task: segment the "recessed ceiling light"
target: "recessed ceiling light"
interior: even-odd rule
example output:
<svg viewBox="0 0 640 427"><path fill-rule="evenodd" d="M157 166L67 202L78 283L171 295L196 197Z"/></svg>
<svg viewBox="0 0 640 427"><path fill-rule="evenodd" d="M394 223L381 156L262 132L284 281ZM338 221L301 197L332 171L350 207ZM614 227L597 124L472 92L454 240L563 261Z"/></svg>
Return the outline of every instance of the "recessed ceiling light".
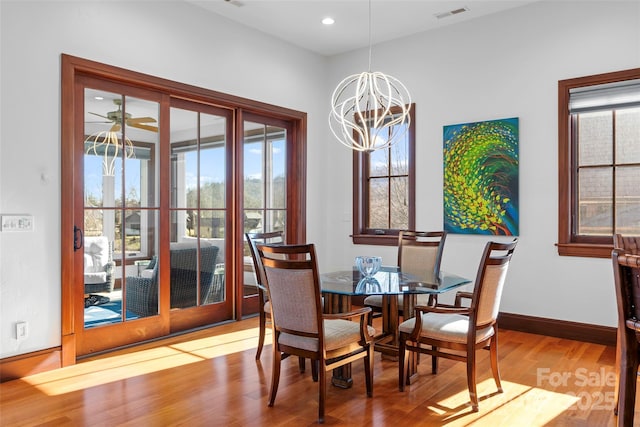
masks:
<svg viewBox="0 0 640 427"><path fill-rule="evenodd" d="M322 20L322 24L327 25L331 25L335 23L334 19L330 17L327 17Z"/></svg>
<svg viewBox="0 0 640 427"><path fill-rule="evenodd" d="M101 96L95 96L94 99L97 100L102 100L105 99Z"/></svg>

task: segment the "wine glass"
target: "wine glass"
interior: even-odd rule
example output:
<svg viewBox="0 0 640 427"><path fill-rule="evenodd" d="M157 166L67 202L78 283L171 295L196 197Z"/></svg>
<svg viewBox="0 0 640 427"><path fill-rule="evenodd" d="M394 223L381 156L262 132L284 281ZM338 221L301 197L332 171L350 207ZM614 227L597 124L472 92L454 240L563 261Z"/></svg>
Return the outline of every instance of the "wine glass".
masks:
<svg viewBox="0 0 640 427"><path fill-rule="evenodd" d="M379 270L382 262L382 258L378 256L357 256L356 259L356 266L360 272L365 278L369 278L376 274Z"/></svg>

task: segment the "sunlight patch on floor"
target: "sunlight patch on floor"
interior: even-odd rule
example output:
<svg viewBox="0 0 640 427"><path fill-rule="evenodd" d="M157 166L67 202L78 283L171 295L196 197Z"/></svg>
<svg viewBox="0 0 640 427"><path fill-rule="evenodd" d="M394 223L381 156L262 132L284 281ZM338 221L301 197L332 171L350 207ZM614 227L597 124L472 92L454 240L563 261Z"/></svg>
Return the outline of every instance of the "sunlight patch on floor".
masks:
<svg viewBox="0 0 640 427"><path fill-rule="evenodd" d="M23 378L23 380L48 395L57 395L90 388L113 382L148 374L166 369L170 369L251 349L257 346L258 327L243 330L154 348L131 352L121 355L105 356L98 359L84 362L71 366ZM268 330L265 339L265 346L271 344L271 334Z"/></svg>
<svg viewBox="0 0 640 427"><path fill-rule="evenodd" d="M504 393L498 393L494 380L490 378L477 384L479 399L480 417L472 421L466 421L463 425L490 425L494 427L519 425L523 421L518 414L526 414L538 425L545 425L567 411L575 407L579 399L569 394L556 392L513 382L502 381ZM467 389L441 400L435 405L429 406L429 410L442 415L446 413L452 414L442 419L452 421L458 419L462 414L471 412L469 393ZM522 411L515 410L520 404Z"/></svg>

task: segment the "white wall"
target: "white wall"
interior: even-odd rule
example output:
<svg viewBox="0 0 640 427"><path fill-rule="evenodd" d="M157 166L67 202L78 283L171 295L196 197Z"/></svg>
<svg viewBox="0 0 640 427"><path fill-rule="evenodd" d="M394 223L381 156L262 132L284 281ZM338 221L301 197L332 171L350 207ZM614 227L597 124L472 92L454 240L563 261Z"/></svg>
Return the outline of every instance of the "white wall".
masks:
<svg viewBox="0 0 640 427"><path fill-rule="evenodd" d="M557 191L557 82L562 79L640 67L640 1L556 1L537 3L374 47L372 69L383 71L400 79L408 88L416 104L417 160L417 229L442 229L442 133L444 125L511 117L520 118L520 241L514 255L500 311L608 326L616 326L616 312L611 260L559 257L556 250L558 214ZM447 238L442 268L473 277L487 237L451 235ZM339 247L348 246L351 223L342 221L351 199L350 190L332 193L333 208L326 211L326 226L339 223L341 231L334 236ZM330 70L335 83L348 74L366 69L366 51L332 58ZM339 171L328 176L330 187L339 190L349 179L349 159L340 159ZM324 261L337 266L345 253L326 251ZM379 253L379 248L353 247L347 251L352 256L366 252ZM383 259L387 264L395 258L394 248L388 248ZM342 156L342 147L335 147L330 154L335 160Z"/></svg>
<svg viewBox="0 0 640 427"><path fill-rule="evenodd" d="M56 346L61 344L60 221L60 54L64 53L160 77L306 112L312 118L308 124L309 158L319 158L322 154L318 136L325 133L324 109L319 101L325 94L326 62L324 58L232 23L181 1L133 2L89 2L9 1L1 0L0 5L1 46L0 214L21 213L34 215L35 231L31 233L0 233L0 358ZM14 323L19 320L30 322L30 337L23 341L14 340ZM323 206L317 198L309 197L309 222L319 223ZM321 162L310 162L308 168L310 176L318 176ZM312 179L308 188L317 194L320 182Z"/></svg>
<svg viewBox="0 0 640 427"><path fill-rule="evenodd" d="M0 109L0 213L26 213L34 215L36 227L34 233L0 233L0 358L60 345L60 53L66 53L149 74L308 112L308 241L317 243L322 269L345 267L345 260L364 252L382 254L386 263L395 261L395 249L351 245L351 152L333 140L326 123L331 90L345 75L366 70L367 49L327 60L179 2L0 2ZM374 47L372 67L396 76L407 85L416 104L418 149L417 228L442 229L442 125L515 116L520 117L520 236L501 311L610 326L615 326L615 308L610 260L558 257L555 246L557 230L557 80L640 66L640 2L561 2L542 2ZM486 237L451 235L448 240L442 267L473 278ZM25 319L31 325L30 338L18 343L13 337L13 323Z"/></svg>

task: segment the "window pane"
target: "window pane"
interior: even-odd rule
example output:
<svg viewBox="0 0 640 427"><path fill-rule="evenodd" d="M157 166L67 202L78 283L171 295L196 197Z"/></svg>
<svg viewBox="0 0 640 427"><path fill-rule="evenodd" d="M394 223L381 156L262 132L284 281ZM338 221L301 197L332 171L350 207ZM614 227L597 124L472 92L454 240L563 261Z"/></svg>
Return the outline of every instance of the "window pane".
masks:
<svg viewBox="0 0 640 427"><path fill-rule="evenodd" d="M123 96L119 94L87 88L85 92L85 105L86 111L84 129L85 139L84 143L85 161L85 200L94 197L100 200L100 206L111 207L122 206L122 161L123 153L129 156L133 154L131 144L123 143L122 108Z"/></svg>
<svg viewBox="0 0 640 427"><path fill-rule="evenodd" d="M263 168L264 162L265 134L263 125L255 123L245 122L244 159L244 208L260 208L264 207L263 195L264 181L264 172Z"/></svg>
<svg viewBox="0 0 640 427"><path fill-rule="evenodd" d="M583 235L613 235L612 180L613 176L611 168L594 168L592 169L580 169L579 176L579 193L578 234Z"/></svg>
<svg viewBox="0 0 640 427"><path fill-rule="evenodd" d="M272 141L270 144L270 159L267 163L271 170L271 185L268 194L269 199L267 205L270 208L286 208L286 158L285 129L280 129L282 137Z"/></svg>
<svg viewBox="0 0 640 427"><path fill-rule="evenodd" d="M616 161L618 164L623 163L640 163L640 108L631 108L616 111Z"/></svg>
<svg viewBox="0 0 640 427"><path fill-rule="evenodd" d="M408 146L408 138L406 133L405 137L400 140L395 144L391 146L392 166L392 175L408 175L409 173L408 159L409 155Z"/></svg>
<svg viewBox="0 0 640 427"><path fill-rule="evenodd" d="M379 149L381 150L376 150L368 154L369 158L369 176L373 177L388 176L389 174L389 169L388 165L389 159L389 149Z"/></svg>
<svg viewBox="0 0 640 427"><path fill-rule="evenodd" d="M125 251L127 254L132 256L140 252L141 248L140 236L141 234L141 210L125 210L124 227L124 239Z"/></svg>
<svg viewBox="0 0 640 427"><path fill-rule="evenodd" d="M389 182L387 178L373 178L369 180L369 210L368 227L378 229L389 229L389 191L388 184Z"/></svg>
<svg viewBox="0 0 640 427"><path fill-rule="evenodd" d="M126 210L124 223L125 251L126 256L134 254L142 258L125 266L125 279L123 283L125 312L128 320L134 319L138 317L152 316L158 313L158 290L157 279L159 264L157 264L158 244L157 235L159 215L159 210L153 210Z"/></svg>
<svg viewBox="0 0 640 427"><path fill-rule="evenodd" d="M269 224L268 231L286 231L286 210L282 209L283 210L273 210L267 211L267 224Z"/></svg>
<svg viewBox="0 0 640 427"><path fill-rule="evenodd" d="M286 129L261 123L245 122L244 157L244 198L245 214L245 232L266 232L284 230L286 219L284 212L287 203L286 194L286 178L287 174L286 165Z"/></svg>
<svg viewBox="0 0 640 427"><path fill-rule="evenodd" d="M579 115L578 125L579 145L579 166L603 164L610 164L613 162L612 153L613 129L612 125L613 115L611 111L600 112L584 113Z"/></svg>
<svg viewBox="0 0 640 427"><path fill-rule="evenodd" d="M125 207L155 207L159 206L157 186L158 180L154 179L158 174L156 169L155 154L159 145L158 127L159 103L131 97L125 97L122 114L126 117L124 131L126 143L124 154L125 162L124 183ZM112 117L116 112L111 112Z"/></svg>
<svg viewBox="0 0 640 427"><path fill-rule="evenodd" d="M407 177L391 178L391 197L390 201L391 205L391 221L390 228L395 229L408 229L408 212L409 204L408 181Z"/></svg>
<svg viewBox="0 0 640 427"><path fill-rule="evenodd" d="M200 185L200 208L225 208L225 193L226 179L225 158L226 122L225 118L208 114L200 113L200 177L199 181Z"/></svg>
<svg viewBox="0 0 640 427"><path fill-rule="evenodd" d="M172 133L171 134L171 208L197 208L198 163L197 143L198 129L198 112L191 111L175 108L171 108L170 112Z"/></svg>
<svg viewBox="0 0 640 427"><path fill-rule="evenodd" d="M631 235L640 235L640 185L638 185L638 180L640 176L640 167L635 166L631 167L620 167L616 168L616 233Z"/></svg>
<svg viewBox="0 0 640 427"><path fill-rule="evenodd" d="M262 221L262 211L258 210L245 210L244 217L244 232L247 233L263 232Z"/></svg>

